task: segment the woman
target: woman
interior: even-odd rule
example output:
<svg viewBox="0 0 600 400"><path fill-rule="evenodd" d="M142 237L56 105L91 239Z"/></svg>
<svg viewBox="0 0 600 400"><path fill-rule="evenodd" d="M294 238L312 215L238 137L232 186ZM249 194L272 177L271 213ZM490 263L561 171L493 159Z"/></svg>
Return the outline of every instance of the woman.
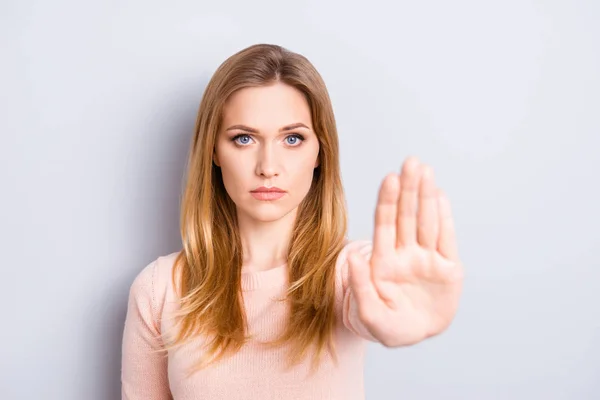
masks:
<svg viewBox="0 0 600 400"><path fill-rule="evenodd" d="M412 156L405 161L400 174L388 174L380 187L373 240L347 240L346 209L340 174L337 133L332 107L323 79L306 58L276 45L253 45L228 58L215 72L202 98L189 156L187 179L181 205L182 251L157 258L140 272L131 286L123 341L122 397L130 400L177 399L363 399L363 355L366 341L378 342L387 347L409 346L446 330L456 312L463 280L448 199L435 185L432 170Z"/></svg>

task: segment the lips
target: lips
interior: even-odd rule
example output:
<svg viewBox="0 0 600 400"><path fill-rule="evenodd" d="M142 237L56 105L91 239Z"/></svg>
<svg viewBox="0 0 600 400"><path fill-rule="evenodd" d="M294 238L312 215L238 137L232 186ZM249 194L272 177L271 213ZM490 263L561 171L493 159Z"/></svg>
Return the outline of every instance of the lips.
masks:
<svg viewBox="0 0 600 400"><path fill-rule="evenodd" d="M271 187L269 188L262 186L252 191L252 193L285 193L285 191L284 190L277 187Z"/></svg>
<svg viewBox="0 0 600 400"><path fill-rule="evenodd" d="M277 200L285 195L286 191L276 187L272 187L268 188L263 186L251 191L252 196L258 200L268 201Z"/></svg>

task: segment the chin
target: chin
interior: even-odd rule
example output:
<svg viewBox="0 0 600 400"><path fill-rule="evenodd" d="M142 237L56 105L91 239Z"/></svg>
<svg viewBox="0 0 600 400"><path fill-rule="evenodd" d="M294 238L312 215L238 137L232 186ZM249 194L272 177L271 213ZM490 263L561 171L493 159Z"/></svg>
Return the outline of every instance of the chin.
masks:
<svg viewBox="0 0 600 400"><path fill-rule="evenodd" d="M246 218L260 222L273 222L281 219L287 216L291 212L293 212L295 208L283 207L274 203L267 203L263 204L251 206L245 209L238 209L238 211L244 214Z"/></svg>
<svg viewBox="0 0 600 400"><path fill-rule="evenodd" d="M246 216L253 220L260 222L272 222L277 221L281 219L289 213L281 210L274 210L262 212L255 210L251 213L246 212Z"/></svg>

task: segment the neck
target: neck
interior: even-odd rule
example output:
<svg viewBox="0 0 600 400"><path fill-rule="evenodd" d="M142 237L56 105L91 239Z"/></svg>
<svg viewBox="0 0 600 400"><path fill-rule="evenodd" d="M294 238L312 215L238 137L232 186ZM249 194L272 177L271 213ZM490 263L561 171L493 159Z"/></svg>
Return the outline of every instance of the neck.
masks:
<svg viewBox="0 0 600 400"><path fill-rule="evenodd" d="M238 213L238 222L243 251L243 271L247 272L267 270L278 267L287 262L289 242L290 242L296 216L297 208L291 212L277 220L271 221L259 221L250 217L246 214Z"/></svg>

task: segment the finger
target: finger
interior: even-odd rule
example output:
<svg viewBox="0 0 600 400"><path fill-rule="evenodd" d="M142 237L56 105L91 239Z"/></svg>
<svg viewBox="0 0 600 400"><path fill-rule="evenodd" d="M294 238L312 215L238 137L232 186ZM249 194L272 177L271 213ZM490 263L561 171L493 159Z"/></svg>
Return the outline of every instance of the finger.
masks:
<svg viewBox="0 0 600 400"><path fill-rule="evenodd" d="M417 158L413 156L408 158L405 162L403 166L400 178L400 192L398 204L397 231L397 247L406 246L416 243L417 238L417 218L419 181L421 172L420 169L420 163Z"/></svg>
<svg viewBox="0 0 600 400"><path fill-rule="evenodd" d="M373 309L381 302L379 295L373 283L370 264L365 257L356 251L348 252L347 260L348 264L349 280L353 293L357 301L360 310Z"/></svg>
<svg viewBox="0 0 600 400"><path fill-rule="evenodd" d="M375 221L373 245L373 251L382 254L394 250L396 241L396 229L397 207L399 191L399 182L397 174L391 173L385 177L381 185L375 212Z"/></svg>
<svg viewBox="0 0 600 400"><path fill-rule="evenodd" d="M425 248L435 250L438 244L439 219L438 212L438 193L435 185L433 169L429 165L423 166L423 172L419 187L418 233L418 243Z"/></svg>
<svg viewBox="0 0 600 400"><path fill-rule="evenodd" d="M438 250L441 255L453 261L458 261L459 257L458 252L454 221L449 200L445 192L439 189L438 201L439 209L439 220L440 232L438 242Z"/></svg>

